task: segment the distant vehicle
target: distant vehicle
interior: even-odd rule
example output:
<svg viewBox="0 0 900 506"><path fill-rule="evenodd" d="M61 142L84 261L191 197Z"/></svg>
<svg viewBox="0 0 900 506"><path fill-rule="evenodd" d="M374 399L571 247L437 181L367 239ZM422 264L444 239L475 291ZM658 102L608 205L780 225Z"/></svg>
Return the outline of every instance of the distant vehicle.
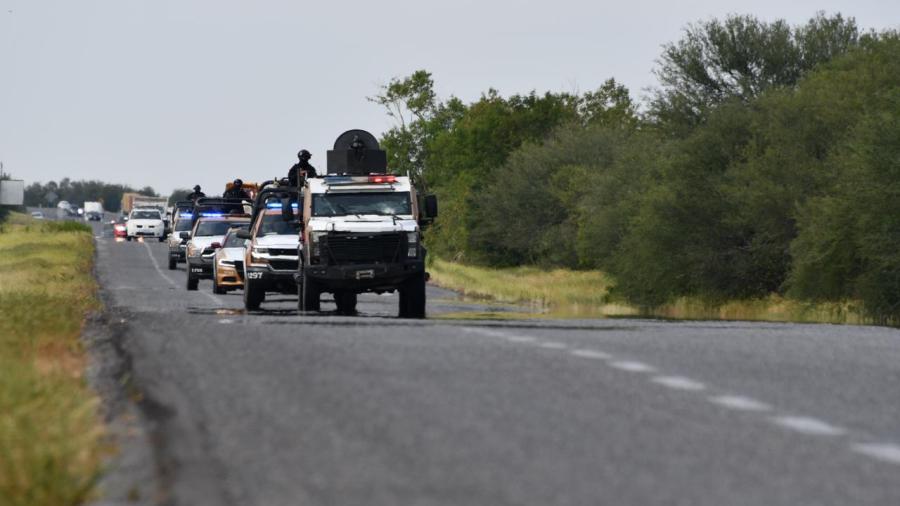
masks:
<svg viewBox="0 0 900 506"><path fill-rule="evenodd" d="M127 233L126 239L130 241L134 238L156 238L161 242L165 241L165 225L160 211L155 208L133 208L129 216L126 226Z"/></svg>
<svg viewBox="0 0 900 506"><path fill-rule="evenodd" d="M199 280L212 278L213 272L213 259L216 249L212 244L217 243L220 248L227 231L234 226L249 225L249 217L243 214L227 215L219 213L205 213L197 219L191 232L182 232L178 235L183 239L188 239L186 251L187 277L186 289L190 291L197 290Z"/></svg>
<svg viewBox="0 0 900 506"><path fill-rule="evenodd" d="M237 236L236 231L241 230L247 230L249 227L249 223L237 227L233 227L228 231L219 247L219 243L213 243L212 247L216 250L213 260L213 293L223 294L230 290L239 289L243 287L242 273L246 240Z"/></svg>
<svg viewBox="0 0 900 506"><path fill-rule="evenodd" d="M127 238L127 226L124 220L121 219L113 222L113 233L114 237L119 238Z"/></svg>
<svg viewBox="0 0 900 506"><path fill-rule="evenodd" d="M84 203L84 216L85 220L90 221L101 221L103 216L104 211L103 207L101 203L96 201L89 201Z"/></svg>
<svg viewBox="0 0 900 506"><path fill-rule="evenodd" d="M35 219L39 219L42 220L44 219L44 215L43 212L39 211L35 211L31 212L31 217Z"/></svg>

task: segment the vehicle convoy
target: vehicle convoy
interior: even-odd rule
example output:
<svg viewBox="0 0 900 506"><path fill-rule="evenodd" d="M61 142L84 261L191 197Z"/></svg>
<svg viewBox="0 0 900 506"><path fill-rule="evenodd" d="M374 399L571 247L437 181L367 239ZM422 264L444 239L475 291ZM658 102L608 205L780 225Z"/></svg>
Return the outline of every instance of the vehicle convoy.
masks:
<svg viewBox="0 0 900 506"><path fill-rule="evenodd" d="M374 136L362 130L351 130L339 136L327 158L328 167L326 176L307 179L304 183L301 200L303 204L301 266L297 278L300 310L319 311L321 293L328 292L333 294L339 313L350 314L355 313L357 294L367 292L399 292L399 316L405 318L425 318L426 294L425 249L422 244L421 228L437 216L437 199L429 194L420 201L409 177L388 174L386 168L386 153L380 149Z"/></svg>
<svg viewBox="0 0 900 506"><path fill-rule="evenodd" d="M221 244L215 242L211 245L215 250L213 261L213 293L222 294L232 290L243 288L243 280L242 275L246 240L237 235L238 230L249 230L249 222L231 228L226 234Z"/></svg>
<svg viewBox="0 0 900 506"><path fill-rule="evenodd" d="M190 232L180 232L179 237L187 241L185 253L187 268L186 288L190 291L197 290L200 279L210 279L213 275L213 260L216 250L213 246L214 243L221 244L228 230L234 226L249 225L250 218L241 202L227 199L206 199L200 198L197 202L192 214L193 226Z"/></svg>
<svg viewBox="0 0 900 506"><path fill-rule="evenodd" d="M86 201L83 206L84 212L84 219L88 221L101 221L104 211L103 207L101 202L95 201Z"/></svg>
<svg viewBox="0 0 900 506"><path fill-rule="evenodd" d="M130 212L126 226L126 239L130 241L135 238L155 238L162 242L166 240L164 220L160 210L156 208L145 208L135 207Z"/></svg>
<svg viewBox="0 0 900 506"><path fill-rule="evenodd" d="M274 181L268 181L262 184L254 202L252 225L248 231L241 231L236 234L247 241L243 264L244 302L246 310L257 310L265 300L267 292L290 294L296 293L296 284L295 277L299 266L300 228L298 194L296 188L281 185ZM286 205L287 211L282 210Z"/></svg>

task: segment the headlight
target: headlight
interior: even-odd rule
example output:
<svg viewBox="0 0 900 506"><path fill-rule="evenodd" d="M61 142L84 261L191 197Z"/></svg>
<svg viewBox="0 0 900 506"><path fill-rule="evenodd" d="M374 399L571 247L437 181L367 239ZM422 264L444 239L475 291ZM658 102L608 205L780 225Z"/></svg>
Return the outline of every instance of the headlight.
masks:
<svg viewBox="0 0 900 506"><path fill-rule="evenodd" d="M270 250L266 247L257 247L255 246L251 248L251 263L268 263L267 259L260 255L267 255Z"/></svg>
<svg viewBox="0 0 900 506"><path fill-rule="evenodd" d="M321 254L321 247L320 249L321 238L325 236L328 233L324 231L315 231L310 233L310 239L311 257L319 257Z"/></svg>
<svg viewBox="0 0 900 506"><path fill-rule="evenodd" d="M218 265L221 267L233 267L234 265L234 261L228 260L224 260L224 259L218 261Z"/></svg>
<svg viewBox="0 0 900 506"><path fill-rule="evenodd" d="M194 246L193 244L189 244L187 250L188 257L189 256L195 256L199 255L199 249Z"/></svg>
<svg viewBox="0 0 900 506"><path fill-rule="evenodd" d="M408 242L408 246L407 257L412 258L417 257L418 251L418 232L408 232L407 236Z"/></svg>

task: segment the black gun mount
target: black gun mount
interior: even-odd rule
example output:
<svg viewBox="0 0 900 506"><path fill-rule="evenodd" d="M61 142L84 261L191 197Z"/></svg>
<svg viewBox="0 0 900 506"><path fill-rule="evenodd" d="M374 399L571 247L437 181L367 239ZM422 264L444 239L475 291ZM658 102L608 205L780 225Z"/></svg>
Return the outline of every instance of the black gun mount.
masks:
<svg viewBox="0 0 900 506"><path fill-rule="evenodd" d="M356 129L346 131L338 137L334 144L334 149L327 152L327 174L365 175L376 173L385 173L387 169L387 161L386 152L380 149L377 139L370 133L363 130Z"/></svg>

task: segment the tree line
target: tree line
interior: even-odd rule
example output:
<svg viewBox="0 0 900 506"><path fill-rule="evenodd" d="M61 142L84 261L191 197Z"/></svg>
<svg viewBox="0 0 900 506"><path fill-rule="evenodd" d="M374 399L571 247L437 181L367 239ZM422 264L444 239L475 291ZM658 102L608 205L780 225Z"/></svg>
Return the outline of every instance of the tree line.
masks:
<svg viewBox="0 0 900 506"><path fill-rule="evenodd" d="M681 296L698 297L711 303L779 294L812 301L861 300L869 314L886 322L900 319L900 123L900 36L896 31L862 32L852 18L820 13L799 27L740 14L689 25L680 40L664 46L655 71L660 84L644 102L638 104L623 85L612 78L588 93L534 93L504 97L490 89L472 103L436 97L430 73L423 70L387 83L371 100L384 106L397 123L382 138L393 169L413 175L420 189L440 195L442 214L427 237L432 255L490 266L528 264L604 270L616 278L616 292L634 304L651 307Z"/></svg>
<svg viewBox="0 0 900 506"><path fill-rule="evenodd" d="M137 189L127 185L108 183L96 180L78 180L74 181L68 178L64 178L58 182L52 181L45 183L35 182L27 186L24 193L24 202L27 207L54 207L59 201L68 201L74 206L80 206L86 201L101 201L106 211L119 212L123 193L136 192L148 196L159 196L155 190L149 186Z"/></svg>

